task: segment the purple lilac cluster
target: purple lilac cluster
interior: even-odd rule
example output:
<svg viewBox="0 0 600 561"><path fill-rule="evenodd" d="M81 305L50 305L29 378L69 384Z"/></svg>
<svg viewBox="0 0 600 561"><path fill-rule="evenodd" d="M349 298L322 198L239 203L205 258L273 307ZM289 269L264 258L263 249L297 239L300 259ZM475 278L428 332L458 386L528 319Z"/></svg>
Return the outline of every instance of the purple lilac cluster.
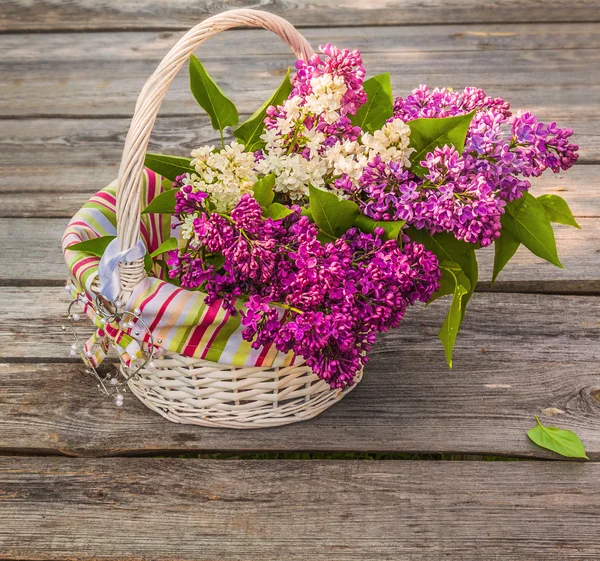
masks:
<svg viewBox="0 0 600 561"><path fill-rule="evenodd" d="M426 302L439 287L440 272L437 258L420 244L412 243L406 238L402 248L394 241L383 241L383 229L369 235L352 229L334 242L322 244L317 238L319 231L296 207L284 220L262 219L260 205L249 195L244 195L228 218L216 213L202 212L194 223L195 239L192 247L183 252L173 251L169 254L170 275L181 279L182 286L191 289L202 287L209 303L221 298L225 308L236 314L235 298L244 294L248 299L242 311L243 336L256 348L272 344L281 352L292 351L303 357L315 373L336 389L350 385L364 363L377 333L399 325L407 306L419 301ZM210 261L210 254L222 254L224 261L218 270Z"/></svg>
<svg viewBox="0 0 600 561"><path fill-rule="evenodd" d="M509 104L500 98L490 98L479 88L467 88L461 92L439 89L430 90L427 86L422 85L405 98L397 98L394 105L394 116L407 122L419 118L441 118L463 115L476 110L468 131L463 152L459 154L453 146L438 147L419 163L427 170L422 178L401 169L393 162L386 165L376 159L367 166L360 182L362 190L362 204L365 214L379 220L404 220L417 228L424 228L432 234L443 231L451 232L460 240L488 246L500 235L500 220L506 203L522 196L531 186L526 177L538 176L547 169L557 172L568 169L578 158L576 145L569 142L573 130L557 128L556 123L544 124L529 112L511 114Z"/></svg>

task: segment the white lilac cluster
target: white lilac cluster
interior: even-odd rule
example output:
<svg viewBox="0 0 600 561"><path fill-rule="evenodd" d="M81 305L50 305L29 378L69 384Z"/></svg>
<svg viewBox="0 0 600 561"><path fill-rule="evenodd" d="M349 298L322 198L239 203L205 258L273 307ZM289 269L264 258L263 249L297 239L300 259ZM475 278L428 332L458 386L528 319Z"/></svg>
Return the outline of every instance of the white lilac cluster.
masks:
<svg viewBox="0 0 600 561"><path fill-rule="evenodd" d="M293 96L277 109L269 126L261 137L265 144L261 160L257 163L256 170L259 174L273 173L276 178L275 190L287 196L294 202L307 197L309 183L318 188L329 188L341 194L334 186L334 180L343 177L354 183L358 181L368 163L378 155L386 162L394 160L406 167L411 166L408 157L414 149L409 148L410 128L399 118L394 119L372 134L364 133L359 140L339 139L332 144L327 142L330 138L322 131L340 122L342 99L347 89L342 77L325 74L310 80L312 92L304 98L298 95Z"/></svg>
<svg viewBox="0 0 600 561"><path fill-rule="evenodd" d="M308 183L318 187L323 186L327 170L325 163L318 155L326 136L315 127L307 127L305 122L310 115L306 105L302 105L304 100L299 96L293 96L282 105L274 127L266 129L261 138L265 143L264 157L258 161L255 167L257 174L274 174L276 179L275 190L289 196L291 200L297 200L303 197L308 191ZM335 107L334 103L327 107Z"/></svg>
<svg viewBox="0 0 600 561"><path fill-rule="evenodd" d="M397 118L385 123L383 127L372 134L368 133L364 133L361 139L369 157L369 161L372 161L376 155L379 155L381 160L387 163L393 161L398 162L402 162L403 167L410 167L409 156L414 152L414 148L409 147L411 130L401 119Z"/></svg>
<svg viewBox="0 0 600 561"><path fill-rule="evenodd" d="M321 116L325 122L332 124L339 120L340 116L339 112L342 106L342 100L347 89L343 76L334 76L331 74L325 74L311 79L310 84L313 92L306 97L304 107L308 113Z"/></svg>
<svg viewBox="0 0 600 561"><path fill-rule="evenodd" d="M204 147L192 152L194 173L183 182L207 194L218 212L231 210L244 193L249 193L258 177L270 174L275 175L275 190L290 202L302 202L308 195L309 184L321 189L328 189L343 197L358 191L363 172L375 158L386 163L393 161L397 167L410 167L409 156L413 150L409 147L410 129L398 116L385 123L380 130L368 133L353 125L350 118L367 99L363 87L364 69L358 52L342 51L328 44L323 51L328 56L324 62L318 57L306 63L300 63L297 74L292 78L293 91L281 106L267 108L264 133L260 136L265 146L258 154L244 152L244 147L236 142L217 152L213 147ZM182 224L182 235L191 234L193 220Z"/></svg>
<svg viewBox="0 0 600 561"><path fill-rule="evenodd" d="M252 188L258 179L255 169L255 159L252 153L244 152L244 145L234 141L220 150L215 150L215 146L204 146L191 152L192 159L191 164L196 171L183 180L183 184L190 184L195 191L202 191L210 195L211 201L218 212L225 212L231 210L239 201L244 193L252 193Z"/></svg>

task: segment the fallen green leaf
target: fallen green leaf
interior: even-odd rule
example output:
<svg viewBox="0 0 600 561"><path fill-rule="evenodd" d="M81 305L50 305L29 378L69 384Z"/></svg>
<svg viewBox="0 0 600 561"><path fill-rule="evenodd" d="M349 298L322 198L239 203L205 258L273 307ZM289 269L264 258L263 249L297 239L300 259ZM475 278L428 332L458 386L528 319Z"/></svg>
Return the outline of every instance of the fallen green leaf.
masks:
<svg viewBox="0 0 600 561"><path fill-rule="evenodd" d="M552 451L566 457L589 459L585 452L584 446L580 439L574 432L554 427L547 427L542 424L536 415L537 426L531 429L527 433L528 437L536 444L541 447Z"/></svg>

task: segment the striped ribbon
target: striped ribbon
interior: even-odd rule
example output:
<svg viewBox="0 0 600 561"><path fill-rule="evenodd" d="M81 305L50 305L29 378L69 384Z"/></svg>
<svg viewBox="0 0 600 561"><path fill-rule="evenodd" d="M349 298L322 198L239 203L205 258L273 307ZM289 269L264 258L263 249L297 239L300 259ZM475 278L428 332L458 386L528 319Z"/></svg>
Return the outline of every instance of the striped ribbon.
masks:
<svg viewBox="0 0 600 561"><path fill-rule="evenodd" d="M182 289L164 281L164 272L158 264L152 271L152 276L145 278L134 290L124 308L128 311L140 310L140 317L148 327L151 335L144 329L129 328L124 330L117 325L102 325L91 309L85 311L97 325L96 339L88 341L90 350L101 362L106 341L111 342L126 362L137 355L152 337L156 346L191 357L238 366L288 366L300 361L291 353L281 353L271 345L256 349L241 337L242 329L240 313L233 315L221 308L221 300L206 306L204 293ZM72 245L93 238L116 235L116 186L114 181L110 186L97 193L73 217L64 233L62 243L66 262L74 285L74 295L83 292L92 302L94 297L91 287L98 275L99 258L86 253L68 249ZM143 214L140 225L141 237L149 253L155 251L171 234L170 215L156 214ZM163 190L161 176L145 169L141 200L144 207ZM240 308L243 303L238 301L235 307ZM286 311L281 309L280 319Z"/></svg>

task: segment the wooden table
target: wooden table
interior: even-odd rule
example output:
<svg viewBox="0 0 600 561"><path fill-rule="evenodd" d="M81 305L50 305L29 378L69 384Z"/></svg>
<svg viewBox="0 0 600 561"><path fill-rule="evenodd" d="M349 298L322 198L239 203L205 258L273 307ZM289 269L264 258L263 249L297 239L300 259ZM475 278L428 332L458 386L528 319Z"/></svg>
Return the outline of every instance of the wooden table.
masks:
<svg viewBox="0 0 600 561"><path fill-rule="evenodd" d="M170 424L130 398L120 410L101 397L68 353L71 338L59 329L67 308L60 237L69 217L90 195L116 177L120 153L136 97L145 79L183 31L223 4L198 0L126 2L118 0L4 0L0 6L0 533L0 560L41 561L83 559L286 560L600 560L600 443L600 133L600 33L598 0L550 3L540 0L411 0L260 3L298 24L314 46L328 41L362 50L369 75L390 70L396 95L421 84L460 86L474 85L575 130L582 158L568 174L536 180L535 193L558 193L567 199L583 229L555 228L565 270L557 269L522 250L490 290L491 255L481 256L482 278L457 344L454 371L447 370L436 333L445 309L442 303L410 311L401 329L380 340L363 382L345 400L315 420L277 429L230 431ZM292 59L285 46L262 31L240 30L221 34L197 53L243 114L250 114L274 89ZM180 154L216 138L188 91L186 76L181 75L170 90L154 135L152 150ZM536 414L548 423L577 431L593 462L563 462L529 442L526 436ZM312 451L314 460L232 460L222 456ZM333 452L370 452L392 460L330 459ZM483 461L487 455L536 461Z"/></svg>

